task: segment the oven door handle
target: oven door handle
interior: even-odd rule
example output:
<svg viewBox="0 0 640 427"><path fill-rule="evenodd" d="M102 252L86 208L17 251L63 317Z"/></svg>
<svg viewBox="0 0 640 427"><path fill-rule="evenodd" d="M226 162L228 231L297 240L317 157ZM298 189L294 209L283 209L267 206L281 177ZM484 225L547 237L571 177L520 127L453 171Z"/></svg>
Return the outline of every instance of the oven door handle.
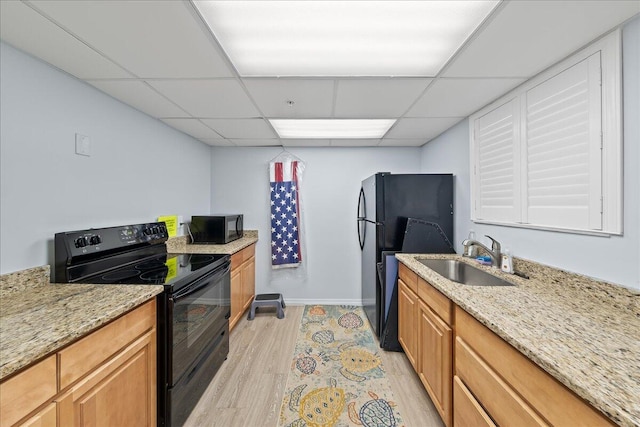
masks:
<svg viewBox="0 0 640 427"><path fill-rule="evenodd" d="M210 282L219 280L222 277L230 273L230 262L228 262L222 269L214 270L213 274L209 275L202 278L190 285L180 290L171 297L171 300L175 302L207 286Z"/></svg>

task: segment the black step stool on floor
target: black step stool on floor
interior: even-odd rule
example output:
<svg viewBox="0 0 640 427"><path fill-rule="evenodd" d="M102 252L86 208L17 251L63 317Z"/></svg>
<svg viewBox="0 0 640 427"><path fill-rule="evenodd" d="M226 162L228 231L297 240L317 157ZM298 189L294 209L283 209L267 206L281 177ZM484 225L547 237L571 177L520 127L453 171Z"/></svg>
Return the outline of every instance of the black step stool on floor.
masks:
<svg viewBox="0 0 640 427"><path fill-rule="evenodd" d="M248 316L248 320L253 320L255 316L255 312L258 307L265 307L269 306L276 307L277 311L277 316L279 320L285 317L284 312L285 304L283 299L282 294L276 293L269 294L259 294L255 296L250 309Z"/></svg>

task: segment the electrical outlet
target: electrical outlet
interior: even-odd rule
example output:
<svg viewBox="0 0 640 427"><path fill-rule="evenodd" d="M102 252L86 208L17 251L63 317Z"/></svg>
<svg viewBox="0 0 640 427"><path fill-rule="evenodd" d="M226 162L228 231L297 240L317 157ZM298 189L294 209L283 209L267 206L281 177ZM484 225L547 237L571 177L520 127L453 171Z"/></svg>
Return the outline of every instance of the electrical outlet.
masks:
<svg viewBox="0 0 640 427"><path fill-rule="evenodd" d="M75 153L79 155L90 156L90 138L87 136L75 133Z"/></svg>

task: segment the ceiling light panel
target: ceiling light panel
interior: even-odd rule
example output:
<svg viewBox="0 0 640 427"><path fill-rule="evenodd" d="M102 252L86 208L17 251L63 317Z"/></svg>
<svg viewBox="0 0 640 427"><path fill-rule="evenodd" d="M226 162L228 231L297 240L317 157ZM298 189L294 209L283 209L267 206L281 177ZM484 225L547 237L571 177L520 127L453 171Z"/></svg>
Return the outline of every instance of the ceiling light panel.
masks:
<svg viewBox="0 0 640 427"><path fill-rule="evenodd" d="M448 60L498 3L498 1L194 1L196 6L241 76L435 76Z"/></svg>
<svg viewBox="0 0 640 427"><path fill-rule="evenodd" d="M349 119L324 119L302 120L273 119L269 121L281 138L318 139L345 138L381 138L396 121L392 119L369 120Z"/></svg>

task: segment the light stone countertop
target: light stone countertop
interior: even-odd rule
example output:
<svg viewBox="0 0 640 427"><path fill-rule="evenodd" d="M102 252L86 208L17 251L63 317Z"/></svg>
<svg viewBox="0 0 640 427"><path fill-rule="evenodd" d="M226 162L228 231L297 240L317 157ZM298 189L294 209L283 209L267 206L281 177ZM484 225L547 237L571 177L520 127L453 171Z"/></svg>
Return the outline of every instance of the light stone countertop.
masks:
<svg viewBox="0 0 640 427"><path fill-rule="evenodd" d="M243 237L227 244L192 244L188 243L189 239L187 236L180 236L169 239L166 243L168 252L173 253L188 253L211 254L229 254L231 255L257 242L258 240L258 230L245 230Z"/></svg>
<svg viewBox="0 0 640 427"><path fill-rule="evenodd" d="M466 311L566 386L621 426L640 426L640 294L631 290L525 260L514 258L515 268L529 275L530 279L524 279L490 267L482 266L472 260L456 255L395 254L398 259ZM463 285L446 279L422 264L417 260L439 258L458 259L516 284L516 286L496 287Z"/></svg>
<svg viewBox="0 0 640 427"><path fill-rule="evenodd" d="M165 288L161 285L101 285L79 284L49 284L49 265L0 276L0 380L58 350L161 293Z"/></svg>

